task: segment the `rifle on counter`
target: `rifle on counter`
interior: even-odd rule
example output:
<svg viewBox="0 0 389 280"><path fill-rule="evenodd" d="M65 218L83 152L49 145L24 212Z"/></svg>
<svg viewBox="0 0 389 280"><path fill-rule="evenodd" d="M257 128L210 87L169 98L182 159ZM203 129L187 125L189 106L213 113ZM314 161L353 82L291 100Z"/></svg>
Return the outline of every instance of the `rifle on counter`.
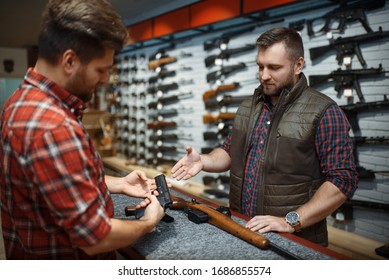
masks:
<svg viewBox="0 0 389 280"><path fill-rule="evenodd" d="M199 203L195 200L190 201L186 201L183 199L172 194L173 203L170 209L175 210L183 210L189 208L188 215L188 219L196 223L200 223L207 222L249 243L261 249L267 249L270 243L268 239L253 231L241 225L230 218L231 214L228 208L224 207L221 207L217 209L214 209L204 204Z"/></svg>
<svg viewBox="0 0 389 280"><path fill-rule="evenodd" d="M220 45L224 44L228 44L229 40L234 37L238 36L244 33L250 32L254 30L256 26L252 25L253 26L246 27L236 30L224 33L219 37L214 39L208 40L206 40L203 44L204 50L207 51L220 47Z"/></svg>
<svg viewBox="0 0 389 280"><path fill-rule="evenodd" d="M303 259L297 255L293 254L273 243L267 238L243 226L231 218L231 212L228 207L222 206L216 208L200 203L195 199L188 201L171 193L170 192L162 174L160 179L155 176L158 192L160 192L162 197L157 197L161 205L165 210L168 208L172 210L184 210L187 214L189 220L197 224L204 223L206 222L254 246L263 250L271 250L287 259ZM140 210L133 206L126 206L124 210L126 216L134 216L137 218L143 217L144 209ZM156 159L154 158L147 161L152 164L164 163L175 164L176 160L174 159ZM164 222L174 222L174 218L165 213Z"/></svg>
<svg viewBox="0 0 389 280"><path fill-rule="evenodd" d="M169 77L174 77L176 75L176 71L174 70L171 71L163 70L156 75L149 78L148 81L150 83L156 83L159 79L163 79Z"/></svg>
<svg viewBox="0 0 389 280"><path fill-rule="evenodd" d="M203 122L204 124L217 123L221 122L223 120L234 120L236 113L221 113L216 116L209 114L203 115Z"/></svg>
<svg viewBox="0 0 389 280"><path fill-rule="evenodd" d="M159 67L161 67L167 64L169 64L173 63L177 61L177 58L175 57L171 57L167 56L156 60L149 61L148 65L148 69L151 70L153 70Z"/></svg>
<svg viewBox="0 0 389 280"><path fill-rule="evenodd" d="M322 34L332 31L337 32L343 32L345 27L346 23L351 22L359 21L363 26L367 32L372 32L372 30L368 23L366 18L365 11L380 8L385 6L385 0L364 0L354 1L340 0L340 7L336 8L328 13L318 18L311 20L307 20L308 35L311 36ZM318 24L321 28L315 31L313 27ZM323 22L324 20L324 25L319 25L318 22ZM338 23L338 25L334 27L334 23Z"/></svg>
<svg viewBox="0 0 389 280"><path fill-rule="evenodd" d="M205 108L208 109L221 108L221 107L239 104L244 100L252 96L253 95L234 96L226 95L220 100L219 101L214 99L210 100L207 100L203 103L205 103Z"/></svg>
<svg viewBox="0 0 389 280"><path fill-rule="evenodd" d="M354 104L344 105L342 105L338 106L342 109L346 116L354 133L361 131L359 125L358 121L357 116L359 112L368 111L372 109L382 109L389 108L389 101L386 95L384 95L384 100L382 101L369 102L363 103L359 102Z"/></svg>
<svg viewBox="0 0 389 280"><path fill-rule="evenodd" d="M389 175L389 171L375 171L367 169L361 166L360 167L357 151L357 147L360 145L368 144L369 145L388 145L389 143L389 137L365 137L359 136L357 137L353 137L351 138L353 143L353 152L356 165L356 169L359 175L359 178L368 179L374 179L375 177L375 173L388 173Z"/></svg>
<svg viewBox="0 0 389 280"><path fill-rule="evenodd" d="M206 222L257 247L264 250L270 249L271 250L287 259L302 259L301 257L289 252L273 243L267 238L247 228L235 221L231 217L231 212L229 208L224 206L221 206L215 209L204 204L199 203L195 198L190 201L187 201L175 195L171 194L173 201L172 205L169 209L174 210L186 210L189 220L197 224L204 223Z"/></svg>
<svg viewBox="0 0 389 280"><path fill-rule="evenodd" d="M148 108L151 109L161 109L163 106L164 105L175 103L183 99L192 98L193 96L192 92L187 92L189 93L181 93L181 94L158 98L157 101L150 102L148 105Z"/></svg>
<svg viewBox="0 0 389 280"><path fill-rule="evenodd" d="M345 56L350 56L356 54L362 66L366 66L366 63L361 52L359 45L361 43L381 39L385 37L389 36L389 31L382 31L382 27L379 27L379 31L371 32L366 34L343 38L339 37L336 39L331 41L329 45L311 48L309 51L311 60L313 61L327 53L333 50L337 50L336 59L340 65Z"/></svg>
<svg viewBox="0 0 389 280"><path fill-rule="evenodd" d="M212 81L215 81L219 79L223 76L226 76L232 74L232 73L242 69L246 68L246 64L242 62L237 64L221 67L221 69L216 71L211 72L206 75L206 79L208 83Z"/></svg>
<svg viewBox="0 0 389 280"><path fill-rule="evenodd" d="M205 61L205 66L208 67L215 65L215 61L219 59L221 60L228 59L229 59L231 55L239 54L244 52L249 51L255 48L257 46L254 44L246 44L248 45L242 47L231 49L227 49L222 51L220 54L216 55L211 55L205 58L204 63Z"/></svg>
<svg viewBox="0 0 389 280"><path fill-rule="evenodd" d="M339 68L338 70L334 71L327 75L309 75L309 82L310 86L314 87L332 80L335 82L335 90L339 93L341 89L348 88L354 88L361 102L365 102L365 100L359 85L359 77L371 76L379 74L385 73L384 68L383 70L381 63L378 68L358 69L342 70Z"/></svg>

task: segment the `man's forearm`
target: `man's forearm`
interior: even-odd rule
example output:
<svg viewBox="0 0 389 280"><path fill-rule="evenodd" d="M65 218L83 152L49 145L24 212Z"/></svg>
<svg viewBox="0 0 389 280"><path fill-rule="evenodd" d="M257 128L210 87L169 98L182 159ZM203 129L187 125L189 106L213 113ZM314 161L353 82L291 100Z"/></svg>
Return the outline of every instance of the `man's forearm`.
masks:
<svg viewBox="0 0 389 280"><path fill-rule="evenodd" d="M332 213L342 205L346 201L347 197L335 185L330 182L326 181L319 188L312 198L304 205L297 209L301 219L301 226L304 228L312 225L324 219Z"/></svg>
<svg viewBox="0 0 389 280"><path fill-rule="evenodd" d="M81 249L90 255L112 251L128 246L153 229L157 221L133 220L129 221L116 219L111 219L112 223L111 229L107 236L97 244L87 247L82 247Z"/></svg>
<svg viewBox="0 0 389 280"><path fill-rule="evenodd" d="M105 175L105 181L108 188L111 193L119 193L121 192L120 188L121 184L121 180L124 178L119 177L115 177L107 175Z"/></svg>
<svg viewBox="0 0 389 280"><path fill-rule="evenodd" d="M203 164L203 171L210 172L223 172L229 170L231 163L231 159L229 155L226 151L221 148L215 148L211 153L207 154L202 154L201 156L201 160Z"/></svg>

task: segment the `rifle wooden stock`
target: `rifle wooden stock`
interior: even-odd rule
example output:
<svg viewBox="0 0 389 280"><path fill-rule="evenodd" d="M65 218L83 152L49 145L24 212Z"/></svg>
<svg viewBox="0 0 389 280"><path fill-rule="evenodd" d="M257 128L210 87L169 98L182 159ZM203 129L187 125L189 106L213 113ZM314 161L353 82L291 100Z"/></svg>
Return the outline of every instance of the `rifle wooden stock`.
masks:
<svg viewBox="0 0 389 280"><path fill-rule="evenodd" d="M153 121L155 122L151 122L147 123L147 128L150 129L156 129L166 127L175 127L177 125L176 122L172 121L171 122L159 121Z"/></svg>
<svg viewBox="0 0 389 280"><path fill-rule="evenodd" d="M178 61L176 57L166 57L157 60L153 60L148 63L148 66L149 70L155 69L159 67L160 66L171 63Z"/></svg>
<svg viewBox="0 0 389 280"><path fill-rule="evenodd" d="M181 198L171 194L173 201L171 209L182 210L188 207L194 209L201 211L209 216L208 222L213 225L243 240L261 249L267 249L269 246L269 240L259 234L254 232L231 219L231 218L204 204L200 204L195 202L188 202Z"/></svg>
<svg viewBox="0 0 389 280"><path fill-rule="evenodd" d="M204 92L203 96L203 100L205 101L215 96L220 92L222 92L232 90L238 88L240 84L236 82L234 83L225 85L221 85L219 86L214 90L209 90L205 92Z"/></svg>
<svg viewBox="0 0 389 280"><path fill-rule="evenodd" d="M214 116L211 114L209 114L203 115L203 123L206 124L213 123L217 123L221 120L225 120L224 119L228 120L232 120L235 118L236 114L237 113L220 113L219 115L215 116Z"/></svg>

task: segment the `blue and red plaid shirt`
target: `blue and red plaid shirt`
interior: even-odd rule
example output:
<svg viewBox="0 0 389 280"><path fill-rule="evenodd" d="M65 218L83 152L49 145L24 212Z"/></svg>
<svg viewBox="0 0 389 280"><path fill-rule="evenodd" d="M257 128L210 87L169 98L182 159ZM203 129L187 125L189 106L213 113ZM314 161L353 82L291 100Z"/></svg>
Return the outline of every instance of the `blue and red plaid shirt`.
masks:
<svg viewBox="0 0 389 280"><path fill-rule="evenodd" d="M352 197L357 187L357 177L355 171L355 164L350 154L353 150L351 141L349 141L349 124L346 117L339 107L335 105L330 105L327 109L322 118L315 134L315 145L322 172L326 176L326 180L332 183L340 189L348 198ZM255 216L258 184L257 175L261 167L260 162L261 155L264 145L272 120L272 112L274 108L270 103L265 102L262 110L257 120L251 140L249 152L246 161L242 193L242 213L250 217ZM229 154L232 135L230 133L221 147Z"/></svg>
<svg viewBox="0 0 389 280"><path fill-rule="evenodd" d="M113 217L113 203L105 183L102 161L81 121L83 111L86 107L85 103L46 78L29 69L22 84L4 105L1 116L0 160L0 184L2 227L7 259L64 259L115 258L113 253L89 256L77 247L95 245L108 234L111 228L110 218Z"/></svg>

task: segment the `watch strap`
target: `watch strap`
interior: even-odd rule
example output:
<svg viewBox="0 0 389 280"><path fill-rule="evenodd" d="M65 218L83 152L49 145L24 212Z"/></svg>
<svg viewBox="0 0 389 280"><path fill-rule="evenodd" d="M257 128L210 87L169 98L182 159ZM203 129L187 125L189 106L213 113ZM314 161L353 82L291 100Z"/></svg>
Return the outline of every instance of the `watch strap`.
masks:
<svg viewBox="0 0 389 280"><path fill-rule="evenodd" d="M299 220L298 222L291 226L294 228L295 232L300 232L301 230L301 224Z"/></svg>

